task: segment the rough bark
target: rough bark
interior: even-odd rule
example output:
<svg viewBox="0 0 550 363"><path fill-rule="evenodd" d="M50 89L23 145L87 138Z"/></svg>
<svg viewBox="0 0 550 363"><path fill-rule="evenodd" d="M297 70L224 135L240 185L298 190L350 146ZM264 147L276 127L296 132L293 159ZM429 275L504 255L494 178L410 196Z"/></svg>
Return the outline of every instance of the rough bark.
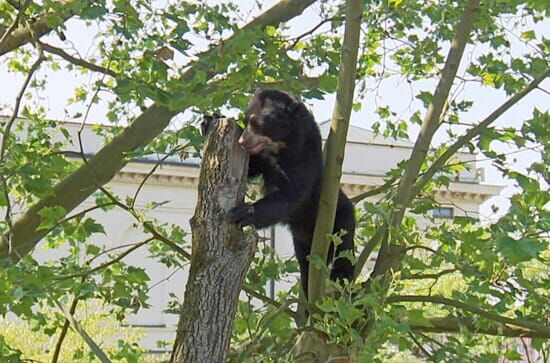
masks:
<svg viewBox="0 0 550 363"><path fill-rule="evenodd" d="M153 104L127 128L101 149L86 163L54 187L53 194L40 200L33 205L14 223L11 238L11 250L6 236L0 236L0 257L9 257L15 261L27 254L48 232L45 230L35 230L42 220L38 213L42 208L50 206L60 206L69 212L91 195L102 185L106 183L129 161L127 155L137 148L146 145L166 127L171 119L178 112L161 105ZM282 22L287 21L300 14L316 0L282 0L253 20L236 33L257 27L271 25L276 26ZM189 81L198 68L209 68L202 57L217 53L217 46L202 54L199 59L181 78L181 82ZM223 43L227 45L234 39L233 35ZM214 74L209 73L208 78L213 78Z"/></svg>
<svg viewBox="0 0 550 363"><path fill-rule="evenodd" d="M192 236L192 251L191 266L171 362L201 363L206 362L224 362L228 351L236 312L239 294L247 270L252 261L256 247L257 239L255 235L244 233L228 220L227 215L228 211L237 204L243 202L246 181L248 157L246 153L237 143L240 132L239 127L231 119L221 119L208 136L199 178L199 193L194 215L191 220Z"/></svg>
<svg viewBox="0 0 550 363"><path fill-rule="evenodd" d="M346 141L353 101L358 50L359 46L361 20L363 11L363 2L359 0L347 0L346 5L346 19L344 39L342 49L342 55L335 106L332 117L331 126L327 140L326 149L326 158L321 187L321 192L312 247L310 255L318 255L322 261L326 261L330 242L325 236L332 233L334 224L344 157ZM309 266L309 275L308 288L310 301L315 302L324 296L324 285L325 277L322 269L318 269L312 262Z"/></svg>

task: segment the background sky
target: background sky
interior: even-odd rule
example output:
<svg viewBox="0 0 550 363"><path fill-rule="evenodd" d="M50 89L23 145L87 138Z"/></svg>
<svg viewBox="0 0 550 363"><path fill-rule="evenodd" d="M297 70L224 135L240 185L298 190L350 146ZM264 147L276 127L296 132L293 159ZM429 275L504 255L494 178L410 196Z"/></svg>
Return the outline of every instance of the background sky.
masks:
<svg viewBox="0 0 550 363"><path fill-rule="evenodd" d="M404 78L392 77L382 82L376 92L370 92L363 101L361 110L352 114L351 123L355 125L368 128L378 119L373 110L380 106L388 105L406 118L411 112L421 108L420 102L413 100L413 95L421 90L434 91L435 81L415 82L412 87ZM47 77L46 90L30 92L31 97L39 99L46 109L47 116L53 119L64 120L79 112L83 113L83 106L67 106L67 99L73 96L75 87L81 85L91 85L99 76L91 73L85 76L65 71L54 72L43 69L38 72L37 77ZM462 122L475 123L488 115L507 98L504 93L469 82L465 87L458 89L454 95L460 99L467 99L477 101L470 111L463 116ZM67 42L62 43L56 35L50 35L42 39L51 44L66 48L76 49L83 58L93 55L94 47L94 24L91 29L84 26L82 21L70 19L67 23ZM480 161L477 166L485 168L485 183L507 185L500 195L483 204L480 211L482 216L493 219L504 212L508 206L507 199L516 189L487 161ZM518 126L531 115L534 106L545 112L550 106L550 94L537 90L526 97L500 118L494 125L501 126ZM0 61L0 115L9 115L17 93L23 81L23 77L7 72L5 55ZM291 35L298 35L310 29L319 22L319 4L308 8L301 16L290 21L286 32ZM330 119L335 99L334 95L327 95L324 100L307 102L318 122ZM532 161L537 160L537 153L527 150L514 153L514 167L523 171ZM254 0L238 0L243 16L242 20L243 24L261 11ZM88 119L89 123L105 123L106 103L101 103L92 108ZM550 38L550 22L546 21L534 26L535 31ZM467 59L484 49L468 47L459 74L464 71ZM190 120L193 114L185 112L175 117L174 126ZM526 49L523 43L511 35L510 39L514 51L519 52ZM435 138L435 144L445 141L447 137L445 132L439 131ZM494 145L497 151L510 152L510 147L504 144ZM206 44L197 39L195 43L199 50L203 50ZM540 87L550 91L550 81L546 80ZM414 128L410 130L411 141L415 139L418 130ZM266 9L277 1L268 0L261 9ZM498 206L500 210L495 214L492 210L492 205ZM210 1L210 3L219 3L222 1ZM319 31L328 29L321 27ZM159 0L158 5L164 3Z"/></svg>

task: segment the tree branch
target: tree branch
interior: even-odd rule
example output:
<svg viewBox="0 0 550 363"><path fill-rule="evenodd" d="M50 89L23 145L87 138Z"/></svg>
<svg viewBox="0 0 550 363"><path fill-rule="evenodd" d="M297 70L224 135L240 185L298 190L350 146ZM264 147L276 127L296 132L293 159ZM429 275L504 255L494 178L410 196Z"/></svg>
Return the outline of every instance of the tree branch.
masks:
<svg viewBox="0 0 550 363"><path fill-rule="evenodd" d="M550 327L531 321L520 319L514 319L502 316L475 306L458 301L438 296L426 296L404 295L402 296L391 296L385 301L388 303L413 302L425 302L439 304L447 306L451 306L456 308L476 314L486 319L498 322L502 324L519 327L536 332L540 334L550 336Z"/></svg>
<svg viewBox="0 0 550 363"><path fill-rule="evenodd" d="M64 340L68 331L70 324L69 320L65 319L65 321L61 329L52 357L51 363L57 363L59 359ZM72 317L75 314L78 303L80 299L79 296L75 296L71 305L69 309L69 313Z"/></svg>
<svg viewBox="0 0 550 363"><path fill-rule="evenodd" d="M14 223L12 243L14 251L10 251L5 235L0 238L0 256L10 256L14 261L28 253L45 234L45 231L36 231L40 223L39 211L45 207L60 206L69 212L81 203L100 187L106 183L129 161L128 154L133 150L149 143L167 126L172 117L182 110L173 110L158 104L154 104L136 118L134 122L115 137L84 164L54 187L52 195L45 197L34 204ZM302 13L304 9L311 5L315 0L282 0L253 20L226 40L225 44L232 42L237 35L260 26L276 26ZM213 47L208 51L202 54L197 62L186 71L181 78L182 82L189 81L200 67L204 68L208 66L204 61L205 57L218 54L218 47ZM209 79L214 76L211 72L208 75Z"/></svg>
<svg viewBox="0 0 550 363"><path fill-rule="evenodd" d="M12 24L9 28L5 29L0 39L0 49L2 49L3 44L19 25L20 21L24 15L26 9L30 2L30 0L26 0L24 4L23 5L18 7L11 3L10 4L15 7L18 11L17 15ZM1 31L3 27L0 27L0 33L2 32Z"/></svg>
<svg viewBox="0 0 550 363"><path fill-rule="evenodd" d="M431 326L409 324L412 331L419 332L426 332L447 334L452 333L462 333L464 329L475 334L481 334L510 337L522 337L545 338L550 338L550 334L545 333L520 327L511 326L499 323L493 323L493 325L489 327L479 327L473 319L454 317L450 316L446 317L429 318L427 319Z"/></svg>
<svg viewBox="0 0 550 363"><path fill-rule="evenodd" d="M384 223L376 229L374 234L365 245L358 258L355 265L354 278L357 279L360 275L364 267L375 248L379 245L382 240L387 239L387 225Z"/></svg>
<svg viewBox="0 0 550 363"><path fill-rule="evenodd" d="M415 181L426 158L432 139L440 124L441 117L443 112L465 48L470 36L470 32L479 10L479 0L469 0L465 6L464 12L460 21L456 28L456 32L451 44L441 76L423 121L420 132L412 151L403 176L400 181L394 198L395 208L388 228L392 229L398 227L401 223L408 205L414 196L412 193ZM398 251L391 251L390 241L382 243L371 279L375 278L382 274L387 275L389 268L400 268L403 254ZM402 257L397 261L387 261L398 255ZM399 245L396 243L392 247L400 249ZM390 282L392 278L388 277L386 283Z"/></svg>
<svg viewBox="0 0 550 363"><path fill-rule="evenodd" d="M58 56L70 63L90 70L108 75L115 78L119 75L117 73L109 69L89 62L80 58L72 56L60 48L58 48L46 43L40 42L44 50L47 52Z"/></svg>
<svg viewBox="0 0 550 363"><path fill-rule="evenodd" d="M403 275L401 278L403 280L408 279L408 280L429 279L439 279L441 276L459 271L461 271L459 269L455 268L449 268L451 269L447 269L441 270L442 271L436 273L418 274Z"/></svg>
<svg viewBox="0 0 550 363"><path fill-rule="evenodd" d="M332 117L331 127L326 144L326 157L321 186L319 205L310 253L310 257L317 256L323 261L327 261L330 241L326 236L333 233L342 167L345 151L345 147L354 94L358 51L359 47L361 22L363 11L363 2L359 0L347 0L346 5L346 14L344 38L342 46L342 54L335 105ZM325 270L313 263L309 263L309 277L307 283L310 302L315 302L323 297L325 293Z"/></svg>
<svg viewBox="0 0 550 363"><path fill-rule="evenodd" d="M289 79L279 80L271 82L257 82L253 85L258 88L287 88L289 84L292 84L292 82L296 82L300 84L303 88L308 89L313 89L319 87L319 83L320 77L314 77L302 76L295 79Z"/></svg>
<svg viewBox="0 0 550 363"><path fill-rule="evenodd" d="M479 0L469 0L465 7L464 13L456 29L455 35L437 86L423 121L419 135L414 146L406 169L397 189L395 199L395 206L396 210L392 218L391 226L395 227L400 224L404 215L405 211L413 196L412 193L414 183L424 162L432 140L433 136L439 127L442 113L444 109L466 45L470 37L470 32L475 19L479 10Z"/></svg>
<svg viewBox="0 0 550 363"><path fill-rule="evenodd" d="M106 268L122 260L131 253L136 250L155 239L155 237L150 237L150 238L135 244L131 247L114 258L102 264L88 270L85 270L81 272L69 275L61 275L54 278L54 280L64 280L73 278L78 277L86 277L96 272Z"/></svg>
<svg viewBox="0 0 550 363"><path fill-rule="evenodd" d="M78 322L70 312L63 307L59 301L55 300L53 301L56 306L62 313L75 331L78 333L94 354L102 363L111 363L107 356L95 342Z"/></svg>
<svg viewBox="0 0 550 363"><path fill-rule="evenodd" d="M292 39L289 39L293 41L292 42L288 47L287 45L286 50L288 50L292 49L297 45L300 40L307 36L312 34L323 25L327 23L337 19L344 20L343 18L335 17L329 17L331 18L324 19L319 22L319 23L309 30Z"/></svg>
<svg viewBox="0 0 550 363"><path fill-rule="evenodd" d="M394 186L394 182L397 180L397 176L393 176L393 177L389 179L382 185L374 189L367 191L356 196L350 199L353 204L355 205L361 201L365 199L382 193Z"/></svg>
<svg viewBox="0 0 550 363"><path fill-rule="evenodd" d="M11 129L18 115L22 100L28 86L32 78L44 60L43 52L41 48L38 48L39 52L38 57L31 67L16 98L13 113L6 123L4 128L0 146L0 164L3 163L10 137ZM6 175L2 174L0 177L0 181L6 202L5 219L8 227L8 231L5 237L9 254L12 252L12 240L14 232L14 228L11 216L11 205L9 193L9 188Z"/></svg>
<svg viewBox="0 0 550 363"><path fill-rule="evenodd" d="M45 14L41 16L29 26L23 27L19 27L12 32L0 45L0 56L12 51L19 47L29 43L35 35L37 40L54 29L48 24L48 18L49 14ZM59 3L65 5L59 7L56 11L55 15L63 18L63 23L77 14L74 13L75 6L72 5L82 3L82 0L60 0ZM0 25L0 32L2 32L5 28ZM85 1L84 4L88 3L92 3L92 1Z"/></svg>
<svg viewBox="0 0 550 363"><path fill-rule="evenodd" d="M506 101L476 126L472 127L444 152L428 169L414 187L412 195L417 195L422 189L445 164L457 151L476 136L478 136L493 122L532 91L538 88L539 84L543 82L550 74L550 66L538 77L531 82L519 92Z"/></svg>

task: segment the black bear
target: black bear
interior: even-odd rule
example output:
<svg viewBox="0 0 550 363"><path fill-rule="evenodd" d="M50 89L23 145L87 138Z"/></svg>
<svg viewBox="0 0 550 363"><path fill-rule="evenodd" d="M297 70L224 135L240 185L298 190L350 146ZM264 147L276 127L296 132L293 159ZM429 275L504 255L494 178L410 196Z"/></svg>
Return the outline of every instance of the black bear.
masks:
<svg viewBox="0 0 550 363"><path fill-rule="evenodd" d="M259 229L279 223L287 225L292 233L295 252L300 268L302 285L307 297L308 265L307 257L310 253L319 201L323 162L320 131L313 117L304 104L288 94L277 90L258 90L250 101L245 116L246 127L238 142L250 154L248 177L262 176L264 184L264 197L255 203L237 206L230 211L229 216L232 221L240 226L252 225ZM341 252L346 251L353 253L355 224L353 205L340 189L333 233L343 232L342 243L337 247L335 256L339 256ZM347 258L339 258L332 262L331 279L353 279L354 267ZM332 246L329 252L329 262L334 254Z"/></svg>

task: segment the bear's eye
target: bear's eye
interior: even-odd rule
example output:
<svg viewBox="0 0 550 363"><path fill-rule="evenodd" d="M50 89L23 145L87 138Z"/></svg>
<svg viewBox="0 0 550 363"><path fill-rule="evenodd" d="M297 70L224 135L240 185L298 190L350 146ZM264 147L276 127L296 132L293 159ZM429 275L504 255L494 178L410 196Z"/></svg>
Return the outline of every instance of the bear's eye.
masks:
<svg viewBox="0 0 550 363"><path fill-rule="evenodd" d="M257 116L254 114L250 114L248 118L248 124L254 128L255 128L259 129L260 127L259 121Z"/></svg>

